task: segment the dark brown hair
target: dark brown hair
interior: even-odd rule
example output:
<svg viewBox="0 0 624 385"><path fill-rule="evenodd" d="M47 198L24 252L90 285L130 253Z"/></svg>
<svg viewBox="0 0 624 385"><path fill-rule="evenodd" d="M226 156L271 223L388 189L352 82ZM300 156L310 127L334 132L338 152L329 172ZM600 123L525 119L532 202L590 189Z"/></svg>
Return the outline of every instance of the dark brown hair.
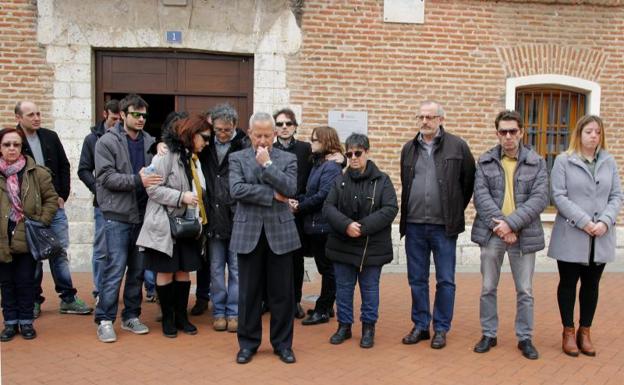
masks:
<svg viewBox="0 0 624 385"><path fill-rule="evenodd" d="M297 127L298 125L295 114L291 109L287 108L284 108L274 112L273 116L274 120L276 120L278 116L282 114L286 115L288 119L293 122L294 126Z"/></svg>
<svg viewBox="0 0 624 385"><path fill-rule="evenodd" d="M212 125L209 124L204 114L192 114L187 118L181 119L175 122L174 131L185 148L192 150L193 148L193 139L195 135L208 130L212 133Z"/></svg>
<svg viewBox="0 0 624 385"><path fill-rule="evenodd" d="M5 128L1 130L0 131L0 144L5 135L12 133L17 133L20 137L22 141L22 154L24 150L24 143L26 142L26 138L24 133L22 130L14 128Z"/></svg>
<svg viewBox="0 0 624 385"><path fill-rule="evenodd" d="M522 130L523 126L523 122L521 117L519 113L517 111L511 110L506 110L499 112L495 120L495 127L497 131L499 128L499 122L502 121L516 121L520 130Z"/></svg>
<svg viewBox="0 0 624 385"><path fill-rule="evenodd" d="M339 138L337 132L334 128L327 126L318 126L313 129L311 136L315 135L323 147L324 152L329 154L338 153L343 153Z"/></svg>

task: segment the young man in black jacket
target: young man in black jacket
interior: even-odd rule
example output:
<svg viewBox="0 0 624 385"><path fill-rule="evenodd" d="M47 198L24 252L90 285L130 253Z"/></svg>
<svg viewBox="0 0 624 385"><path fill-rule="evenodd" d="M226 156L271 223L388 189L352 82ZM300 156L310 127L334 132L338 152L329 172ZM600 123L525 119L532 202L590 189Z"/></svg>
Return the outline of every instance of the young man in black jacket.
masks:
<svg viewBox="0 0 624 385"><path fill-rule="evenodd" d="M58 237L63 247L64 251L61 255L49 260L50 268L55 284L55 289L61 295L60 312L67 314L90 314L93 310L76 296L77 292L73 285L70 273L69 264L66 252L69 245L68 222L64 209L64 205L69 196L70 190L70 165L58 135L54 131L41 127L41 114L36 104L30 101L21 101L16 104L14 112L17 122L17 128L23 131L27 139L24 145L23 152L35 160L37 164L47 167L51 172L54 186L59 198L59 207L52 222L51 227ZM43 278L42 262L38 262L35 277L37 285L36 292L34 316L36 318L40 315L41 305L45 299L42 295L41 283Z"/></svg>
<svg viewBox="0 0 624 385"><path fill-rule="evenodd" d="M285 108L278 111L273 114L276 123L277 139L273 147L292 153L297 157L297 196L305 194L307 181L312 167L312 163L311 156L312 152L310 143L297 140L295 136L298 125L294 112L291 109ZM306 253L306 243L303 231L303 218L296 215L296 223L302 247L292 253L293 257L293 269L296 309L295 316L302 319L305 315L301 303L304 272L304 256Z"/></svg>
<svg viewBox="0 0 624 385"><path fill-rule="evenodd" d="M94 287L93 292L94 298L97 298L99 291L99 281L101 277L101 264L107 253L106 242L104 235L104 220L96 198L95 162L94 157L96 141L120 120L119 107L119 101L113 98L105 104L103 116L104 118L101 122L90 129L91 132L85 137L82 148L81 153L78 170L78 176L94 196L93 202L94 212L94 239L93 244L92 267Z"/></svg>

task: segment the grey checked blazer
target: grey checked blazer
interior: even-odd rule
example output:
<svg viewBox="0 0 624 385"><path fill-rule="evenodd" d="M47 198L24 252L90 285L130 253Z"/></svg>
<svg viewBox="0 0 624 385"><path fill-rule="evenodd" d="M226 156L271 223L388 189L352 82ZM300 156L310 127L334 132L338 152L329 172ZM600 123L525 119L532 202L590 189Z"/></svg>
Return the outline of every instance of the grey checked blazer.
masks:
<svg viewBox="0 0 624 385"><path fill-rule="evenodd" d="M297 158L292 154L273 147L270 153L272 164L264 169L256 162L254 148L249 148L229 154L229 183L231 196L237 203L229 249L239 254L248 254L255 248L264 229L269 245L273 253L280 255L298 249L301 245L293 215L289 210L287 203L279 202L273 198L275 190L286 197L295 197L297 186Z"/></svg>

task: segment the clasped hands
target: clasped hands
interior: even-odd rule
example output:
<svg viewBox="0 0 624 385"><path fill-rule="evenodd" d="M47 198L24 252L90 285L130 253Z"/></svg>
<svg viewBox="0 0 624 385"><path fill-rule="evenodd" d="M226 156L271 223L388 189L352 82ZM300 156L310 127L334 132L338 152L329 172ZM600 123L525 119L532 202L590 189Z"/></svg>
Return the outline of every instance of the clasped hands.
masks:
<svg viewBox="0 0 624 385"><path fill-rule="evenodd" d="M605 234L608 229L606 224L604 222L600 221L596 223L597 222L590 221L589 223L584 226L583 230L588 234L595 237L600 237Z"/></svg>
<svg viewBox="0 0 624 385"><path fill-rule="evenodd" d="M517 236L505 221L501 219L492 219L496 224L493 230L494 233L503 240L506 244L511 245L517 242Z"/></svg>

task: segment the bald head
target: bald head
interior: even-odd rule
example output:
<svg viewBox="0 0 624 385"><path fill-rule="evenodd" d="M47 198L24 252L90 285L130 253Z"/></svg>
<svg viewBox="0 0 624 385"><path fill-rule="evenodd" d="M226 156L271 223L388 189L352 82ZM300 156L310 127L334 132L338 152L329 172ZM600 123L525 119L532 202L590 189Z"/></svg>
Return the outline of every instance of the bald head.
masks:
<svg viewBox="0 0 624 385"><path fill-rule="evenodd" d="M16 120L19 126L24 130L27 135L32 135L35 131L39 129L41 125L41 115L39 110L37 106L34 102L28 101L21 101L16 104L15 109L15 114Z"/></svg>

